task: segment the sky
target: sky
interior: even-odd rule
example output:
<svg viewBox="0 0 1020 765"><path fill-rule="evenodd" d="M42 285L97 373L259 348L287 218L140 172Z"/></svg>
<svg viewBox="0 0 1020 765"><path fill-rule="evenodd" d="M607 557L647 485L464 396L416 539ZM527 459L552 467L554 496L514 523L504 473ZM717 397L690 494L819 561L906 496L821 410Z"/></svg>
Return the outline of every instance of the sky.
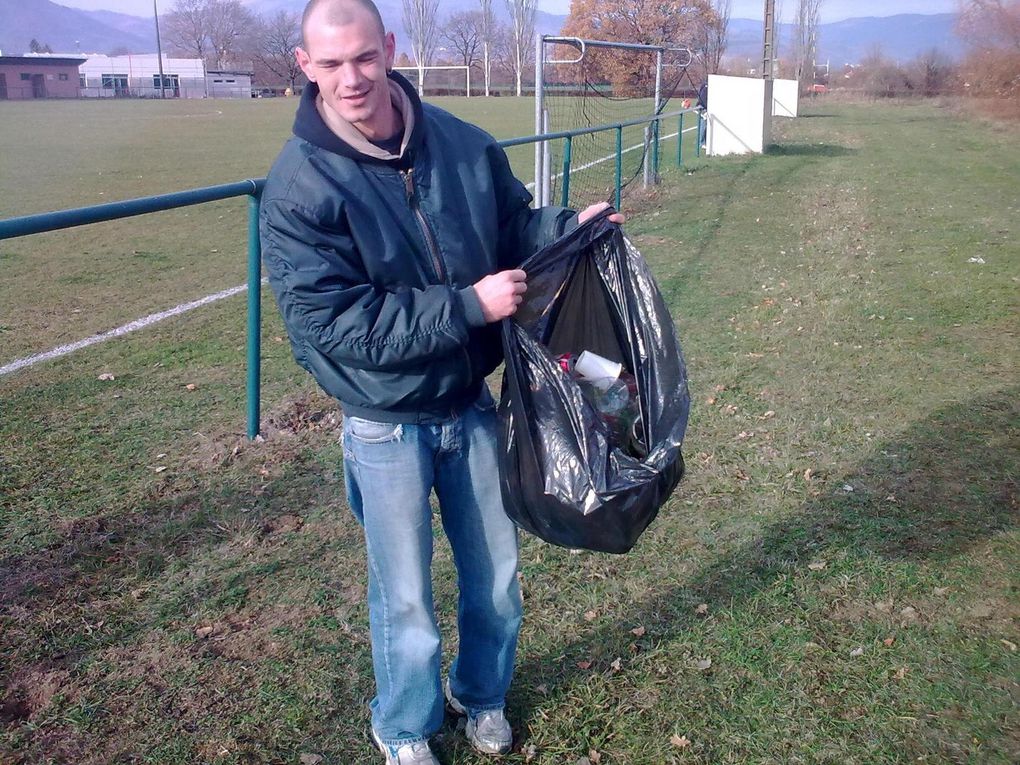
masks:
<svg viewBox="0 0 1020 765"><path fill-rule="evenodd" d="M952 12L957 8L958 0L823 0L821 8L821 21L825 23L853 17L874 16L887 16L902 13L923 13L930 14ZM152 14L153 0L52 0L65 6L90 10L107 10L147 17ZM732 0L732 18L748 18L759 19L763 17L764 0ZM543 11L565 15L569 10L570 0L538 0L538 7ZM776 0L776 4L788 18L796 6L797 0ZM156 0L161 12L173 6L173 0Z"/></svg>

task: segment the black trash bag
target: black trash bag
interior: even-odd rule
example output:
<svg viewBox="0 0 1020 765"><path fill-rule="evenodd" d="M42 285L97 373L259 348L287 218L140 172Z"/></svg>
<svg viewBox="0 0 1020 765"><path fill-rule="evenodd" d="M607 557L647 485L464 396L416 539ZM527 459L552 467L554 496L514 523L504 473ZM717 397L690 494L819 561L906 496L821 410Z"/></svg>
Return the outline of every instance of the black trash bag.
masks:
<svg viewBox="0 0 1020 765"><path fill-rule="evenodd" d="M645 260L616 225L606 220L609 210L533 255L520 267L528 274L528 289L514 317L502 321L505 373L500 404L500 482L506 512L518 526L550 543L566 547L616 553L629 551L684 475L681 449L690 407L685 366L672 319ZM635 379L641 426L636 432L637 444L616 444L606 424L576 379L562 369L558 356L587 350L621 364Z"/></svg>

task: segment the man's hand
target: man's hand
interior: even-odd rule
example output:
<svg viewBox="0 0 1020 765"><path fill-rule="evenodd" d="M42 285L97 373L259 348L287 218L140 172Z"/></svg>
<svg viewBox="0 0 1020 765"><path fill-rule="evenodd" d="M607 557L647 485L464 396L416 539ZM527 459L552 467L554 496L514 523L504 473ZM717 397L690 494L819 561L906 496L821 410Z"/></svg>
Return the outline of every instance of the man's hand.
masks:
<svg viewBox="0 0 1020 765"><path fill-rule="evenodd" d="M578 214L578 223L581 224L594 217L611 206L606 202L601 202L590 206ZM618 224L623 224L626 219L622 213L616 212L607 217L609 221Z"/></svg>
<svg viewBox="0 0 1020 765"><path fill-rule="evenodd" d="M503 271L485 277L473 285L481 306L485 320L490 323L498 321L514 314L523 299L523 294L527 288L525 281L526 275L524 271L517 269Z"/></svg>

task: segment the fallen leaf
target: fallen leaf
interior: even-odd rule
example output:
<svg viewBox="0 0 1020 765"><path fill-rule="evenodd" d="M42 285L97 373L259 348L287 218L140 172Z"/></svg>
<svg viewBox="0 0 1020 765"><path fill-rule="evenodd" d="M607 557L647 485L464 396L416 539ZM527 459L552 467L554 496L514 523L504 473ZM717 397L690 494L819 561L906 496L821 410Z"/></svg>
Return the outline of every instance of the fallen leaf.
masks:
<svg viewBox="0 0 1020 765"><path fill-rule="evenodd" d="M593 610L590 610L584 613L583 618L587 621L591 621L597 619L597 612Z"/></svg>
<svg viewBox="0 0 1020 765"><path fill-rule="evenodd" d="M318 765L323 762L324 758L319 754L302 753L299 758L301 765Z"/></svg>
<svg viewBox="0 0 1020 765"><path fill-rule="evenodd" d="M706 400L706 404L709 405L713 405L716 403L716 399L713 395L713 397L708 397Z"/></svg>
<svg viewBox="0 0 1020 765"><path fill-rule="evenodd" d="M714 386L713 390L718 393L727 390L727 386L719 384L715 386Z"/></svg>
<svg viewBox="0 0 1020 765"><path fill-rule="evenodd" d="M812 480L814 473L813 469L809 468L804 471L803 477L805 481L809 482Z"/></svg>
<svg viewBox="0 0 1020 765"><path fill-rule="evenodd" d="M193 383L190 383L185 386L187 390L192 391L196 390L197 386Z"/></svg>
<svg viewBox="0 0 1020 765"><path fill-rule="evenodd" d="M587 670L591 668L592 664L592 660L584 660L577 662L576 666L582 670Z"/></svg>
<svg viewBox="0 0 1020 765"><path fill-rule="evenodd" d="M646 630L642 625L631 630L631 633L637 637L641 637L645 635Z"/></svg>
<svg viewBox="0 0 1020 765"><path fill-rule="evenodd" d="M897 671L893 673L892 677L897 680L903 680L905 677L908 671L907 667L900 667Z"/></svg>
<svg viewBox="0 0 1020 765"><path fill-rule="evenodd" d="M115 376L110 373L103 373L98 376L97 380L104 381L111 381L115 380Z"/></svg>
<svg viewBox="0 0 1020 765"><path fill-rule="evenodd" d="M933 589L934 596L942 597L948 594L951 588L945 587L937 587Z"/></svg>
<svg viewBox="0 0 1020 765"><path fill-rule="evenodd" d="M864 653L864 647L858 647L851 650L849 655L852 657L861 657Z"/></svg>
<svg viewBox="0 0 1020 765"><path fill-rule="evenodd" d="M1017 644L1011 641L1004 639L1000 639L1000 641L1008 650L1012 652L1016 652L1018 648Z"/></svg>
<svg viewBox="0 0 1020 765"><path fill-rule="evenodd" d="M611 668L615 671L622 671L622 661L620 658L616 658L611 664Z"/></svg>
<svg viewBox="0 0 1020 765"><path fill-rule="evenodd" d="M674 746L681 749L689 747L691 745L691 741L684 735L678 735L674 734L670 739L670 743Z"/></svg>
<svg viewBox="0 0 1020 765"><path fill-rule="evenodd" d="M883 644L887 647L891 647L895 642L895 636L891 636L883 639Z"/></svg>
<svg viewBox="0 0 1020 765"><path fill-rule="evenodd" d="M712 665L712 661L709 657L698 661L696 665L698 669L703 671L709 669Z"/></svg>
<svg viewBox="0 0 1020 765"><path fill-rule="evenodd" d="M168 468L165 466L157 466L153 468L153 472L158 473L160 473L166 470Z"/></svg>
<svg viewBox="0 0 1020 765"><path fill-rule="evenodd" d="M893 601L889 600L887 601L878 601L874 603L875 608L879 611L883 613L890 613L893 606Z"/></svg>
<svg viewBox="0 0 1020 765"><path fill-rule="evenodd" d="M211 626L204 626L196 629L195 631L196 637L201 638L199 639L205 638L212 634L215 629Z"/></svg>
<svg viewBox="0 0 1020 765"><path fill-rule="evenodd" d="M709 610L709 606L705 603L700 603L695 609L695 613L699 615L703 615L707 614Z"/></svg>
<svg viewBox="0 0 1020 765"><path fill-rule="evenodd" d="M916 609L910 606L907 606L900 610L900 615L904 618L908 620L915 620L918 616Z"/></svg>
<svg viewBox="0 0 1020 765"><path fill-rule="evenodd" d="M814 561L808 564L809 570L820 571L826 568L828 562L824 561Z"/></svg>
<svg viewBox="0 0 1020 765"><path fill-rule="evenodd" d="M541 684L536 687L536 691L543 695L547 695L548 691L548 686L545 684Z"/></svg>
<svg viewBox="0 0 1020 765"><path fill-rule="evenodd" d="M853 486L849 484L845 484L841 487L841 491L845 493L851 493L855 490Z"/></svg>
<svg viewBox="0 0 1020 765"><path fill-rule="evenodd" d="M768 410L759 417L759 419L769 419L775 417L775 411L771 410Z"/></svg>
<svg viewBox="0 0 1020 765"><path fill-rule="evenodd" d="M589 759L593 765L597 765L601 763L602 757L601 753L596 750L590 750L588 755Z"/></svg>
<svg viewBox="0 0 1020 765"><path fill-rule="evenodd" d="M530 744L524 748L525 762L531 762L535 757L537 753L537 749L534 744Z"/></svg>

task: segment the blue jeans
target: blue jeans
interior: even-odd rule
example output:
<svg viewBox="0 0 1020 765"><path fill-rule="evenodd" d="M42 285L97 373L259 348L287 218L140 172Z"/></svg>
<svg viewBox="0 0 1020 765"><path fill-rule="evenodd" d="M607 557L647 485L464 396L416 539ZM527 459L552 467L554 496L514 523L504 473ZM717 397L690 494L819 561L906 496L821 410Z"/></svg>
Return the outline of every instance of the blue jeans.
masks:
<svg viewBox="0 0 1020 765"><path fill-rule="evenodd" d="M458 574L459 594L458 608L459 650L450 672L452 694L471 712L502 708L511 681L522 607L517 575L517 532L503 510L498 481L496 413L492 396L485 387L479 400L448 420L432 425L381 423L353 417L345 418L343 429L345 475L349 505L364 529L367 550L369 620L377 694L371 703L373 729L384 744L396 746L428 739L443 723L443 695L440 676L441 639L434 611L431 571L433 548L431 490L437 494L443 527L451 545Z"/></svg>

